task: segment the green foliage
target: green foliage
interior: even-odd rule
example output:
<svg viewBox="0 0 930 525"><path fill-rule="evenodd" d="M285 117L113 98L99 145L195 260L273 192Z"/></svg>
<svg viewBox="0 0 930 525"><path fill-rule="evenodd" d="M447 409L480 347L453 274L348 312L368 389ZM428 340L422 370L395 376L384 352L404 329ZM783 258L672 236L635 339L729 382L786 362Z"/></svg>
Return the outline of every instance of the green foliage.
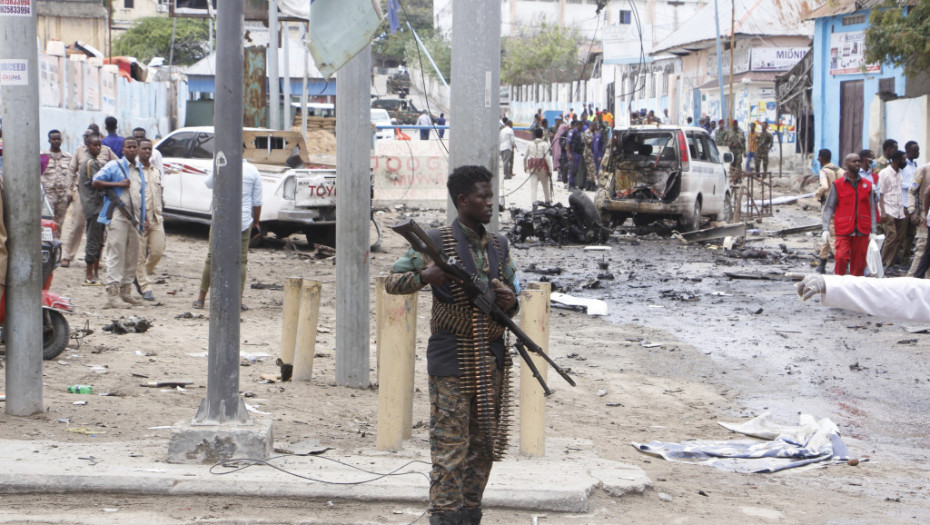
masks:
<svg viewBox="0 0 930 525"><path fill-rule="evenodd" d="M187 65L192 64L205 57L209 52L207 44L209 37L208 19L202 18L184 18L151 17L140 19L132 28L115 40L113 47L113 54L119 56L133 56L141 62L148 62L152 57L159 56L164 57L167 63L170 53L173 20L177 20L173 61L173 65Z"/></svg>
<svg viewBox="0 0 930 525"><path fill-rule="evenodd" d="M579 49L581 38L576 28L563 28L542 22L532 28L523 30L515 37L506 38L503 43L503 53L501 73L502 84L519 85L535 83L564 82L576 80L582 66L579 60Z"/></svg>
<svg viewBox="0 0 930 525"><path fill-rule="evenodd" d="M432 0L400 0L401 9L398 14L401 30L391 36L387 17L382 21L377 34L372 44L373 60L382 65L386 62L404 63L405 53L408 43L415 41L407 26L408 16L411 25L422 39L432 36L434 32L433 23ZM382 11L387 15L387 0L381 0Z"/></svg>
<svg viewBox="0 0 930 525"><path fill-rule="evenodd" d="M879 9L873 10L869 20L870 26L866 33L866 63L882 62L904 67L907 75L930 71L930 0L922 0L916 5L908 8L906 17L902 8L893 0L889 0Z"/></svg>
<svg viewBox="0 0 930 525"><path fill-rule="evenodd" d="M447 83L451 83L451 42L439 36L435 36L427 38L421 37L423 43L439 69ZM410 38L405 48L405 57L407 65L421 70L427 75L433 78L437 78L434 70L428 59L422 49L418 49L415 39Z"/></svg>

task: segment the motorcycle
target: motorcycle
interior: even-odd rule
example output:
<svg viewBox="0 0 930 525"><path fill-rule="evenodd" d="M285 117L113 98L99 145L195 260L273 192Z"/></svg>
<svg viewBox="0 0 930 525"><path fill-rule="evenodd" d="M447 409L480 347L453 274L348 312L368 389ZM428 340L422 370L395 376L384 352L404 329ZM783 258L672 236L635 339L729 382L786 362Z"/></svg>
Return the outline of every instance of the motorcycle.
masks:
<svg viewBox="0 0 930 525"><path fill-rule="evenodd" d="M70 300L50 290L54 271L60 265L61 249L61 242L54 237L58 227L52 219L52 211L47 201L43 198L42 239L41 247L42 253L42 276L43 280L42 297L43 332L43 359L48 360L56 358L66 348L70 334L70 328L64 313L74 311L74 306ZM0 343L5 344L6 289L0 299Z"/></svg>

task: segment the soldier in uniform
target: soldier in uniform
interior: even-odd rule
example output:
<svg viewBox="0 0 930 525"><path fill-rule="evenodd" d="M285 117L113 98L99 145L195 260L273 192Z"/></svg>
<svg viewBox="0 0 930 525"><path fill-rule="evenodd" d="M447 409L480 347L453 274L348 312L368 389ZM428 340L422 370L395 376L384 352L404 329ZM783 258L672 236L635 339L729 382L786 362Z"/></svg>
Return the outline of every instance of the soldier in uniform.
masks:
<svg viewBox="0 0 930 525"><path fill-rule="evenodd" d="M755 171L760 173L760 164L761 166L761 172L768 172L768 156L773 144L773 136L768 130L768 123L763 121L758 138L755 160Z"/></svg>
<svg viewBox="0 0 930 525"><path fill-rule="evenodd" d="M582 137L584 144L584 149L582 158L584 166L584 176L577 181L578 187L582 189L591 191L596 190L596 168L594 158L593 146L594 138L594 133L598 133L598 127L596 123L592 123L583 133Z"/></svg>
<svg viewBox="0 0 930 525"><path fill-rule="evenodd" d="M738 121L734 119L730 130L726 132L726 142L734 158L731 164L731 168L741 168L742 156L745 151L746 145L746 139L745 134L738 126Z"/></svg>
<svg viewBox="0 0 930 525"><path fill-rule="evenodd" d="M500 425L502 412L506 414L510 396L509 381L511 362L506 353L503 339L504 327L471 305L457 282L427 258L411 249L395 263L385 286L389 294L411 294L430 284L433 297L430 336L427 348L430 408L430 444L432 463L430 482L430 525L480 524L482 514L481 501L493 461L499 459L506 449L507 433ZM449 177L447 185L459 216L450 226L429 231L429 235L442 245L445 254L457 257L463 266L496 290L496 303L512 317L518 310L514 266L509 255L509 247L505 237L487 232L484 225L490 221L495 200L491 184L491 173L482 166L460 166Z"/></svg>
<svg viewBox="0 0 930 525"><path fill-rule="evenodd" d="M48 156L49 162L47 168L40 176L46 197L53 211L54 220L58 227L57 231L60 233L69 203L68 196L72 183L69 176L68 167L72 158L70 154L61 150L62 137L60 131L56 129L48 133L49 150L41 153Z"/></svg>

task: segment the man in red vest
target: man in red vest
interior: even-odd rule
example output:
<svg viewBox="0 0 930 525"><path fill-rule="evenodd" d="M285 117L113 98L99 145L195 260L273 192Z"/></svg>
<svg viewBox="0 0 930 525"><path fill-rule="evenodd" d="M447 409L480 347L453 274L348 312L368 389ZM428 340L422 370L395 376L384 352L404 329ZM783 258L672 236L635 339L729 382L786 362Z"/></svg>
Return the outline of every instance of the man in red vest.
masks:
<svg viewBox="0 0 930 525"><path fill-rule="evenodd" d="M860 158L858 154L848 154L844 159L845 174L834 182L823 208L822 220L823 230L822 236L825 243L829 241L830 220L833 219L836 238L835 249L835 274L840 275L848 274L862 276L866 265L866 257L870 234L875 232L876 223L874 198L870 181L860 177Z"/></svg>

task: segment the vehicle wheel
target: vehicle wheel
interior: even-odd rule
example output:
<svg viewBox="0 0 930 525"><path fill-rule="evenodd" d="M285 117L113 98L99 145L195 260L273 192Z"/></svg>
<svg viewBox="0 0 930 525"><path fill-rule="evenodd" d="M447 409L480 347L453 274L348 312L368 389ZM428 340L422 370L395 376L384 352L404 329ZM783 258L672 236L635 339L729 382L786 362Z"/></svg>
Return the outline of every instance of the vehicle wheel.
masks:
<svg viewBox="0 0 930 525"><path fill-rule="evenodd" d="M693 210L690 214L682 216L679 221L681 228L685 231L694 231L700 229L702 220L702 205L700 199L697 199L694 204Z"/></svg>
<svg viewBox="0 0 930 525"><path fill-rule="evenodd" d="M723 212L720 216L720 220L725 223L728 223L733 220L733 202L732 195L728 192L725 196Z"/></svg>
<svg viewBox="0 0 930 525"><path fill-rule="evenodd" d="M628 214L622 213L613 213L611 224L615 227L618 227L623 225L630 217Z"/></svg>
<svg viewBox="0 0 930 525"><path fill-rule="evenodd" d="M655 222L656 218L653 216L647 215L637 214L633 216L633 225L640 227L647 226Z"/></svg>
<svg viewBox="0 0 930 525"><path fill-rule="evenodd" d="M54 359L66 348L70 334L68 322L62 313L55 310L44 310L43 341L43 360L49 360Z"/></svg>
<svg viewBox="0 0 930 525"><path fill-rule="evenodd" d="M335 248L336 244L336 232L335 225L329 226L321 226L306 230L305 233L306 238L309 245L313 246L317 244L322 244L330 247Z"/></svg>

